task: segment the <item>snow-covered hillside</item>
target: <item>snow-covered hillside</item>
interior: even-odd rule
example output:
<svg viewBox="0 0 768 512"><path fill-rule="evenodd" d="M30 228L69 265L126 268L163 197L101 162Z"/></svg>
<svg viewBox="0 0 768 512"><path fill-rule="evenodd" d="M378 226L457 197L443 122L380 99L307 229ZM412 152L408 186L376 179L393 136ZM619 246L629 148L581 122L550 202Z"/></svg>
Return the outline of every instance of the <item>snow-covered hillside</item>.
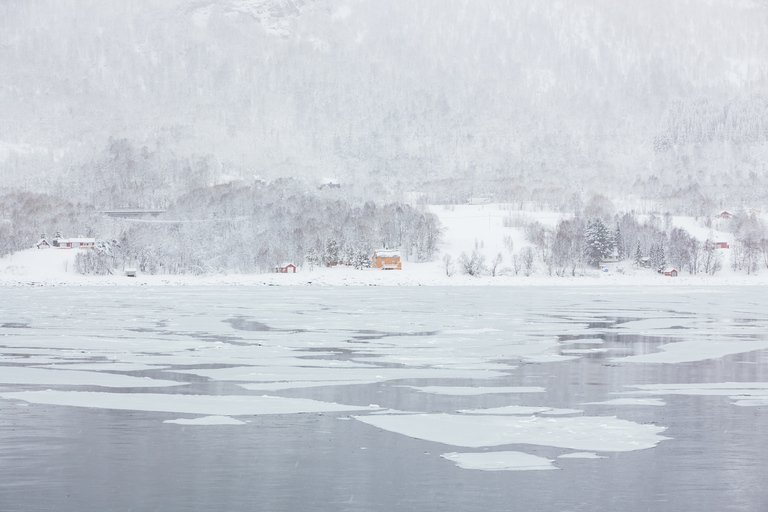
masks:
<svg viewBox="0 0 768 512"><path fill-rule="evenodd" d="M431 285L436 286L478 286L622 285L655 285L676 286L709 284L728 285L768 285L768 270L764 269L754 276L730 269L729 250L723 250L723 268L713 276L700 273L693 276L683 271L676 277L666 277L650 269L635 268L631 260L610 264L605 268L579 270L576 276L561 277L550 275L539 265L529 277L511 270L509 241L516 252L528 246L521 223L537 222L554 228L564 214L542 211L509 210L505 204L473 205L431 206L430 210L439 217L445 231L438 255L433 261L425 263L404 262L402 271L386 271L374 269L359 270L344 266L311 269L306 265L295 274L224 274L197 276L171 275L139 275L134 278L117 273L109 276L83 276L76 272L74 262L78 250L44 249L27 249L0 259L0 285L270 285L407 286ZM495 277L487 272L480 276L465 275L459 270L457 262L462 253L469 254L476 250L484 257L487 265L499 254L503 256ZM684 228L701 241L713 237L726 242L732 242L731 234L704 227L694 218L673 217L674 226ZM446 272L444 258L450 255L454 264L451 276Z"/></svg>

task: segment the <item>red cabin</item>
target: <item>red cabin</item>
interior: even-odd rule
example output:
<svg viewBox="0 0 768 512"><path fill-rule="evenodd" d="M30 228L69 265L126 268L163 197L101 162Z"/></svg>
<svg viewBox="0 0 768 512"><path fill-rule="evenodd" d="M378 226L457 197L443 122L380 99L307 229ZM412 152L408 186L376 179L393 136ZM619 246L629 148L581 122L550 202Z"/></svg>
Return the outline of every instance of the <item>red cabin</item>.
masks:
<svg viewBox="0 0 768 512"><path fill-rule="evenodd" d="M275 270L276 273L296 273L296 268L297 268L294 264L290 263L285 263L281 265L276 267Z"/></svg>

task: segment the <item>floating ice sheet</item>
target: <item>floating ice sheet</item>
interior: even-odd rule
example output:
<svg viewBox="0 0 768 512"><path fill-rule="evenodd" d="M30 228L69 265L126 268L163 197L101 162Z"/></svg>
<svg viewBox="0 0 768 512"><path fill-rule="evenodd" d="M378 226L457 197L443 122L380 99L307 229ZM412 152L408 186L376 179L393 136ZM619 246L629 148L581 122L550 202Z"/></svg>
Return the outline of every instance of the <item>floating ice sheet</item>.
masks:
<svg viewBox="0 0 768 512"><path fill-rule="evenodd" d="M41 366L45 368L71 370L84 370L107 371L122 371L127 372L164 369L168 366L160 365L151 365L138 363L124 362L117 362L107 361L105 362L67 363L57 363Z"/></svg>
<svg viewBox="0 0 768 512"><path fill-rule="evenodd" d="M597 353L604 353L610 350L606 348L589 348L587 349L564 349L560 351L564 354L575 355L583 355Z"/></svg>
<svg viewBox="0 0 768 512"><path fill-rule="evenodd" d="M194 426L201 425L243 425L247 423L227 416L204 416L206 417L195 418L193 419L183 418L172 420L166 420L162 423L168 423L184 425L190 425Z"/></svg>
<svg viewBox="0 0 768 512"><path fill-rule="evenodd" d="M32 403L123 410L132 410L227 416L324 412L359 411L367 408L350 406L307 399L264 396L230 395L225 396L170 394L139 394L62 391L47 390L4 393L0 393L0 398L21 400Z"/></svg>
<svg viewBox="0 0 768 512"><path fill-rule="evenodd" d="M309 388L314 387L333 386L359 385L376 383L381 381L375 380L371 380L367 381L363 380L339 381L329 380L327 381L300 381L278 382L247 384L239 384L239 386L245 389L259 391L273 391L287 389Z"/></svg>
<svg viewBox="0 0 768 512"><path fill-rule="evenodd" d="M612 417L597 417L591 416L569 417L507 416L434 414L384 415L374 416L354 416L360 421L387 430L415 438L457 446L474 448L512 444L531 444L590 451L629 451L650 448L669 438L659 435L666 427L637 423Z"/></svg>
<svg viewBox="0 0 768 512"><path fill-rule="evenodd" d="M733 400L735 405L744 406L759 406L768 405L768 383L764 382L738 383L729 382L725 383L701 383L636 385L630 386L641 390L645 393L656 395L688 395L711 396L727 396Z"/></svg>
<svg viewBox="0 0 768 512"><path fill-rule="evenodd" d="M534 393L546 392L544 387L526 387L522 386L516 387L460 387L438 386L426 386L422 387L412 386L406 386L421 392L444 395L463 396L468 396L488 394Z"/></svg>
<svg viewBox="0 0 768 512"><path fill-rule="evenodd" d="M504 373L490 370L431 368L396 368L366 367L354 368L344 367L331 369L299 366L252 366L244 367L209 369L171 370L177 373L194 374L215 380L253 382L325 381L350 381L379 382L402 379L437 379L441 378L488 379L508 375Z"/></svg>
<svg viewBox="0 0 768 512"><path fill-rule="evenodd" d="M700 361L719 358L730 355L744 353L768 348L768 340L727 339L729 340L699 340L681 341L658 346L661 352L617 358L612 359L616 362L645 363L660 363L671 364Z"/></svg>
<svg viewBox="0 0 768 512"><path fill-rule="evenodd" d="M441 455L445 459L455 462L458 467L465 469L471 469L489 471L495 471L510 470L519 471L542 470L551 470L560 469L553 465L553 461L545 458L517 451L501 451L499 452L475 453L458 453L454 452Z"/></svg>
<svg viewBox="0 0 768 512"><path fill-rule="evenodd" d="M506 415L530 415L539 413L550 414L565 414L580 413L584 411L569 409L558 409L546 407L512 405L496 408L460 410L456 412L467 414Z"/></svg>
<svg viewBox="0 0 768 512"><path fill-rule="evenodd" d="M660 406L667 405L664 401L660 399L625 398L618 398L600 402L586 402L581 405L637 405Z"/></svg>
<svg viewBox="0 0 768 512"><path fill-rule="evenodd" d="M563 341L562 340L561 345L578 344L602 344L606 342L602 339L596 338L585 338L581 339L574 339Z"/></svg>
<svg viewBox="0 0 768 512"><path fill-rule="evenodd" d="M579 459L602 459L607 457L598 455L592 452L575 452L573 453L564 454L557 457L559 458L568 459L568 458Z"/></svg>
<svg viewBox="0 0 768 512"><path fill-rule="evenodd" d="M76 370L59 370L24 367L2 367L0 374L0 383L7 384L40 385L65 385L94 386L120 388L139 387L166 387L183 385L187 383L124 375Z"/></svg>

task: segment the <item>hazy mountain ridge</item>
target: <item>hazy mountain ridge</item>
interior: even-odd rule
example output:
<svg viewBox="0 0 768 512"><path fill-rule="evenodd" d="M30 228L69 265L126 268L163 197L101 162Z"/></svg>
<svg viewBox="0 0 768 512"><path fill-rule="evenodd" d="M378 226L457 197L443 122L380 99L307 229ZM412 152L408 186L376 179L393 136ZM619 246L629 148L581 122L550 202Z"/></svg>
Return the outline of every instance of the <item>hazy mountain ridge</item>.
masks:
<svg viewBox="0 0 768 512"><path fill-rule="evenodd" d="M655 151L669 126L688 122L682 104L747 105L751 110L744 123L765 123L761 104L749 102L768 88L768 9L759 2L610 2L604 1L508 3L497 0L475 2L427 0L418 2L266 1L97 2L70 4L39 0L0 5L0 102L6 121L0 129L0 171L9 185L49 191L51 180L65 169L78 168L107 146L109 136L182 158L207 157L241 175L339 175L348 182L379 180L382 173L391 187L411 189L445 178L462 179L480 193L495 191L497 181L514 180L517 192L529 198L545 193L538 185L581 191L622 191L655 174L661 188L650 192L657 197L687 174L710 174L745 166L756 175L755 188L764 190L763 138L729 141L739 149L718 150L721 141L704 141L702 152L673 140L667 153Z"/></svg>

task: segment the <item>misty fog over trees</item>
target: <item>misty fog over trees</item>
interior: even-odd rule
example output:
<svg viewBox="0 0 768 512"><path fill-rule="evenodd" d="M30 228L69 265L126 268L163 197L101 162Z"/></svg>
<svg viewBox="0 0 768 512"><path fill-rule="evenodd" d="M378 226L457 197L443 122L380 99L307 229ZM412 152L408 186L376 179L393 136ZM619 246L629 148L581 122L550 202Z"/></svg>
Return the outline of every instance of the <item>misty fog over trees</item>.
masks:
<svg viewBox="0 0 768 512"><path fill-rule="evenodd" d="M480 195L510 205L528 203L574 215L554 230L526 227L534 252L510 251L502 265L465 257L466 268L567 274L613 254L630 259L636 255L693 273L712 271L707 246L663 224L665 215L712 217L722 209L765 208L768 189L768 2L763 0L623 1L390 0L219 0L81 1L30 0L0 2L0 254L30 247L43 233L94 236L107 244L100 254L114 264L131 260L152 272L266 271L285 259L321 265L331 243L348 256L379 247L398 248L412 261L427 261L435 256L441 228L422 204L458 204ZM742 214L725 227L736 235L733 263L749 273L764 265L764 224ZM124 207L168 210L153 222L118 222L103 217L99 211ZM337 190L317 190L322 176L335 176L344 186ZM100 259L82 267L95 272L105 264ZM597 209L596 195L609 204Z"/></svg>

